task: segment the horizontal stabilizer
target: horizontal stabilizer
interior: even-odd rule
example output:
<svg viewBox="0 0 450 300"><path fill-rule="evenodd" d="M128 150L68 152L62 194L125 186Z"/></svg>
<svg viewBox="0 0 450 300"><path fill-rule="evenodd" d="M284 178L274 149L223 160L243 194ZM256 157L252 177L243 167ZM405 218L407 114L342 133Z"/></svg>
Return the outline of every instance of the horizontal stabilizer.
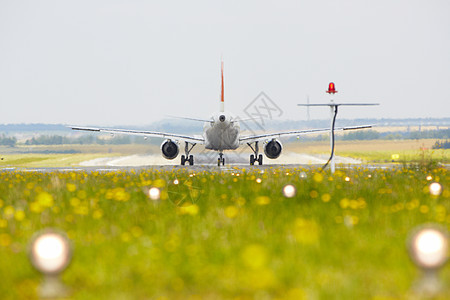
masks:
<svg viewBox="0 0 450 300"><path fill-rule="evenodd" d="M182 119L187 120L203 122L213 122L213 119L201 119L197 118L183 117L167 115L167 117L178 119Z"/></svg>

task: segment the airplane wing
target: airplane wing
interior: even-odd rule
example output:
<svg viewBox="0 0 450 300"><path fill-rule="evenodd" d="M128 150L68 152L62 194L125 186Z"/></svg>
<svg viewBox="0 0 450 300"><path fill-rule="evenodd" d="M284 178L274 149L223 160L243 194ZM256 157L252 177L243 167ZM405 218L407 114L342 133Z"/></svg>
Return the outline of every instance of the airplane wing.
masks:
<svg viewBox="0 0 450 300"><path fill-rule="evenodd" d="M259 141L265 141L270 139L283 137L286 136L297 136L305 134L314 133L326 132L330 132L330 128L325 128L323 129L311 129L294 131L290 131L274 133L262 134L258 135L246 136L240 138L240 144L247 143L251 143ZM357 126L345 127L335 128L335 131L353 130L360 129L372 128L372 125L363 125L361 126Z"/></svg>
<svg viewBox="0 0 450 300"><path fill-rule="evenodd" d="M123 134L143 136L150 137L156 137L183 141L191 143L204 144L205 141L203 137L199 136L189 136L185 135L168 133L149 131L130 130L124 129L99 128L98 128L69 126L73 130L85 131L98 132L102 132L116 134Z"/></svg>

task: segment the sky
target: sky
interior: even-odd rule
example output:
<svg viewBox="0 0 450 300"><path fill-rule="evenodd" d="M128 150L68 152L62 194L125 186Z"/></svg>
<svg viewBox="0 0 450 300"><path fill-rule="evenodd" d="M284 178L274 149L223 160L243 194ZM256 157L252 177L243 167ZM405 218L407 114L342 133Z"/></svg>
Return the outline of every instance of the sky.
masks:
<svg viewBox="0 0 450 300"><path fill-rule="evenodd" d="M275 119L304 120L308 117L305 109L296 104L328 102L331 98L325 91L332 80L338 92L334 97L335 102L379 102L378 107L345 107L340 110L338 118L441 118L450 116L450 0L392 0L238 1L222 1L66 0L0 0L0 123L39 123L85 125L146 125L170 115L204 118L219 110L221 57L224 61L225 91L225 109L243 117L249 106L256 105L255 98L263 91L278 108ZM314 119L330 118L328 108L312 108L309 116Z"/></svg>

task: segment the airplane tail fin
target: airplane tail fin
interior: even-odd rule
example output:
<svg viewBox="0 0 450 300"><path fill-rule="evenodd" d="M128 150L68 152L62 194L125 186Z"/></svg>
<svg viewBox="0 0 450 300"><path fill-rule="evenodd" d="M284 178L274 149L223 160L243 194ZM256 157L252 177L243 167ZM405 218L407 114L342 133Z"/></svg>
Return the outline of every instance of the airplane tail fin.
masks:
<svg viewBox="0 0 450 300"><path fill-rule="evenodd" d="M221 92L220 107L220 111L223 112L224 112L224 84L223 67L223 61L222 59L221 66Z"/></svg>

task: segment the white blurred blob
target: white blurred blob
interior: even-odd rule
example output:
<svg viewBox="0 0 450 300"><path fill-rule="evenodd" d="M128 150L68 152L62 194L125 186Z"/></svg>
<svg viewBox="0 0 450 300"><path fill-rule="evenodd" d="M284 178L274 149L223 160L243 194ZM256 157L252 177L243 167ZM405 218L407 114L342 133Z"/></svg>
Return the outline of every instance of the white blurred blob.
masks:
<svg viewBox="0 0 450 300"><path fill-rule="evenodd" d="M160 190L158 188L154 187L153 187L151 188L150 188L148 192L149 196L150 199L153 200L159 200L160 198Z"/></svg>
<svg viewBox="0 0 450 300"><path fill-rule="evenodd" d="M65 237L57 233L45 233L35 239L32 245L31 256L33 265L41 272L45 274L55 274L61 272L68 264L70 260L70 249L69 244Z"/></svg>
<svg viewBox="0 0 450 300"><path fill-rule="evenodd" d="M179 184L179 180L177 179L176 178L173 182L173 184L178 185Z"/></svg>
<svg viewBox="0 0 450 300"><path fill-rule="evenodd" d="M430 194L434 196L438 196L440 195L442 191L442 187L439 183L435 182L431 184L430 184L429 188Z"/></svg>
<svg viewBox="0 0 450 300"><path fill-rule="evenodd" d="M412 258L417 265L423 268L428 269L436 269L442 266L447 261L448 257L448 242L447 238L444 233L439 230L431 228L427 228L421 230L413 237L411 245L411 252Z"/></svg>
<svg viewBox="0 0 450 300"><path fill-rule="evenodd" d="M428 175L426 178L427 181L430 181L434 178L430 175Z"/></svg>
<svg viewBox="0 0 450 300"><path fill-rule="evenodd" d="M286 185L285 187L284 185L283 191L283 195L288 198L292 198L293 197L296 195L296 188L292 185Z"/></svg>
<svg viewBox="0 0 450 300"><path fill-rule="evenodd" d="M351 178L350 180L350 177L345 177L345 181L348 182L350 182Z"/></svg>
<svg viewBox="0 0 450 300"><path fill-rule="evenodd" d="M256 181L257 183L261 183L262 181L262 179L261 178L257 178Z"/></svg>
<svg viewBox="0 0 450 300"><path fill-rule="evenodd" d="M305 172L301 172L299 176L301 179L305 179L307 176L307 174Z"/></svg>

